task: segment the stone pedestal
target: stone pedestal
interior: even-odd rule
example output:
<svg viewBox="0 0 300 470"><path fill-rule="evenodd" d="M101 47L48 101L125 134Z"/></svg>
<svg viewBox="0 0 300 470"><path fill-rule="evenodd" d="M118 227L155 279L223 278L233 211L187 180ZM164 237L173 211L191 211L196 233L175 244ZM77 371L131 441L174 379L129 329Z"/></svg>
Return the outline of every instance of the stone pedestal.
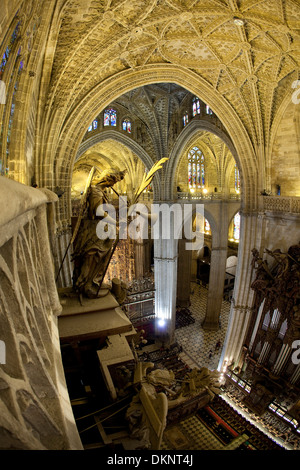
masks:
<svg viewBox="0 0 300 470"><path fill-rule="evenodd" d="M103 338L118 334L129 333L136 334L133 326L110 292L104 297L97 299L84 299L81 306L78 296L68 296L64 293L60 292L60 298L63 309L58 321L59 336L61 342L77 341L98 338Z"/></svg>
<svg viewBox="0 0 300 470"><path fill-rule="evenodd" d="M61 315L58 319L58 326L60 339L61 343L75 343L80 341L98 338L106 341L107 346L97 352L99 360L99 366L108 390L113 400L117 400L117 393L109 370L110 366L116 366L134 360L134 355L128 343L135 334L136 336L136 331L130 321L120 307L113 295L109 293L104 297L96 299L83 299L81 304L78 297L65 289L60 291L60 298L63 309Z"/></svg>

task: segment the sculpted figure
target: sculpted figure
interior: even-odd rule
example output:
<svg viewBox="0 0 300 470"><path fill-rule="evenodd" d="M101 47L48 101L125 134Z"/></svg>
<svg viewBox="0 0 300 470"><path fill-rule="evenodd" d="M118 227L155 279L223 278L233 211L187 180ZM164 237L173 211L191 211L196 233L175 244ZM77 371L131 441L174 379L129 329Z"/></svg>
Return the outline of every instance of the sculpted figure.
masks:
<svg viewBox="0 0 300 470"><path fill-rule="evenodd" d="M99 293L99 287L102 280L114 241L112 234L116 231L115 220L108 216L107 214L97 208L107 201L105 193L105 189L112 186L117 182L122 180L125 175L125 171L118 171L112 168L101 173L100 179L93 185L89 188L89 192L87 200L87 217L82 219L80 229L74 243L74 251L72 257L74 262L73 285L75 291L90 298L94 298L101 295L101 290ZM107 238L103 239L98 237L96 230L98 222L105 217L107 224ZM108 293L104 289L102 293Z"/></svg>
<svg viewBox="0 0 300 470"><path fill-rule="evenodd" d="M71 240L74 250L72 257L74 262L73 281L73 286L76 292L83 294L90 298L100 297L108 293L108 289L102 289L106 270L119 239L119 230L116 225L116 221L110 217L100 206L107 201L105 193L106 188L112 187L116 183L124 179L126 170L120 171L112 168L101 172L99 178L93 180L94 184L90 184L88 191L84 193L87 198L88 209L86 218L82 218L82 212L81 211ZM150 185L155 173L162 168L162 164L169 158L163 158L154 164L150 171L145 173L140 186L135 193L131 203L131 210L128 211L127 216L134 215L134 207L143 191ZM104 234L101 230L100 238L97 233L97 227L100 220L104 218ZM138 215L147 220L152 219L152 214L135 211ZM88 182L93 178L95 166L93 167L88 178Z"/></svg>

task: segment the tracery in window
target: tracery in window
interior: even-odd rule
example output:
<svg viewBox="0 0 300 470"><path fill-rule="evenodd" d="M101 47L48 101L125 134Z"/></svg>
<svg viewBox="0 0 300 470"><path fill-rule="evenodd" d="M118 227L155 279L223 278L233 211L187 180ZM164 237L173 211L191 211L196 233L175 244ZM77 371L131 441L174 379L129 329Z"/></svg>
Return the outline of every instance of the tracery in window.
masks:
<svg viewBox="0 0 300 470"><path fill-rule="evenodd" d="M193 147L188 153L188 183L190 189L202 188L205 184L205 161L204 156L201 151L198 147Z"/></svg>
<svg viewBox="0 0 300 470"><path fill-rule="evenodd" d="M127 132L130 133L131 133L131 121L127 118L123 120L122 125L122 129Z"/></svg>
<svg viewBox="0 0 300 470"><path fill-rule="evenodd" d="M200 102L199 98L195 97L193 98L192 111L193 113L193 117L197 115L198 114L200 114L201 106L200 107Z"/></svg>
<svg viewBox="0 0 300 470"><path fill-rule="evenodd" d="M104 111L104 126L110 126L108 125L115 126L116 126L117 116L117 112L113 108L109 108Z"/></svg>

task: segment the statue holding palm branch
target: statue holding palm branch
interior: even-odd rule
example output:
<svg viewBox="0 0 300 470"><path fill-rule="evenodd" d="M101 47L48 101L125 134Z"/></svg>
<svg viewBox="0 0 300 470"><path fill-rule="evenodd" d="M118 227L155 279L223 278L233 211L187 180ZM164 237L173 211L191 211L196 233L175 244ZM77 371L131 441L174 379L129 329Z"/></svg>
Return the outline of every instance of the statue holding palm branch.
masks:
<svg viewBox="0 0 300 470"><path fill-rule="evenodd" d="M121 171L114 169L109 169L100 173L100 178L94 185L92 184L87 188L86 195L84 202L87 215L79 220L77 232L74 236L72 261L74 261L73 282L73 287L75 291L84 296L91 298L101 297L108 292L107 286L103 284L106 272L119 240L119 231L115 219L111 218L107 212L102 208L103 204L108 202L106 195L106 188L112 188L119 181L123 180L125 175L126 170ZM132 207L137 203L140 196L145 189L151 182L156 172L160 169L167 158L163 158L153 166L149 173L144 175L142 182L129 205ZM104 220L107 228L107 236L99 238L97 231L97 226L100 220Z"/></svg>

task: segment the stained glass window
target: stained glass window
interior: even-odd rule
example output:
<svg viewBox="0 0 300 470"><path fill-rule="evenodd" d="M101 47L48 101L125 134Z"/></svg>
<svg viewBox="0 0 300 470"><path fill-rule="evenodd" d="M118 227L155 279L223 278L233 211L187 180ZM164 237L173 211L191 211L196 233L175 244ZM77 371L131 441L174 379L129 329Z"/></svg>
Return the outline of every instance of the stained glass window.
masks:
<svg viewBox="0 0 300 470"><path fill-rule="evenodd" d="M186 113L183 117L183 123L185 127L188 122L188 114Z"/></svg>
<svg viewBox="0 0 300 470"><path fill-rule="evenodd" d="M200 102L199 98L195 97L194 96L192 108L193 112L193 117L197 115L198 114L200 114Z"/></svg>
<svg viewBox="0 0 300 470"><path fill-rule="evenodd" d="M18 23L15 28L12 34L11 39L7 47L6 48L2 58L2 61L0 67L0 71L3 72L8 60L8 58L12 49L14 43L18 36L19 32L20 23ZM19 49L18 56L20 52L20 50Z"/></svg>
<svg viewBox="0 0 300 470"><path fill-rule="evenodd" d="M188 180L189 186L191 189L192 185L192 165L190 161L188 163Z"/></svg>
<svg viewBox="0 0 300 470"><path fill-rule="evenodd" d="M124 119L122 125L123 130L129 133L131 133L131 121L128 119Z"/></svg>
<svg viewBox="0 0 300 470"><path fill-rule="evenodd" d="M239 240L240 236L240 214L238 213L234 216L233 225L233 237L235 241Z"/></svg>
<svg viewBox="0 0 300 470"><path fill-rule="evenodd" d="M117 114L115 110L111 108L109 108L104 111L104 126L110 126L108 125L115 126L116 126Z"/></svg>
<svg viewBox="0 0 300 470"><path fill-rule="evenodd" d="M94 130L97 129L98 124L97 120L94 120L92 124Z"/></svg>
<svg viewBox="0 0 300 470"><path fill-rule="evenodd" d="M206 114L212 115L213 113L213 112L209 106L207 104L206 107Z"/></svg>
<svg viewBox="0 0 300 470"><path fill-rule="evenodd" d="M201 151L198 147L193 147L188 154L188 180L189 188L202 188L205 184L205 162L204 156Z"/></svg>
<svg viewBox="0 0 300 470"><path fill-rule="evenodd" d="M9 162L10 146L10 142L11 132L13 121L15 109L16 101L16 95L18 88L20 80L22 69L23 71L23 61L20 61L17 75L16 80L13 86L13 90L11 100L11 106L9 112L9 118L7 131L6 138L6 156L5 169L4 166L4 162L2 162L1 166L1 170L2 174L6 174L7 175L9 171ZM19 48L17 55L16 64L19 59L20 54L20 50Z"/></svg>
<svg viewBox="0 0 300 470"><path fill-rule="evenodd" d="M91 132L93 128L91 124L88 128L88 132Z"/></svg>
<svg viewBox="0 0 300 470"><path fill-rule="evenodd" d="M237 165L235 165L235 188L236 192L240 192L240 178L239 171L237 167Z"/></svg>

